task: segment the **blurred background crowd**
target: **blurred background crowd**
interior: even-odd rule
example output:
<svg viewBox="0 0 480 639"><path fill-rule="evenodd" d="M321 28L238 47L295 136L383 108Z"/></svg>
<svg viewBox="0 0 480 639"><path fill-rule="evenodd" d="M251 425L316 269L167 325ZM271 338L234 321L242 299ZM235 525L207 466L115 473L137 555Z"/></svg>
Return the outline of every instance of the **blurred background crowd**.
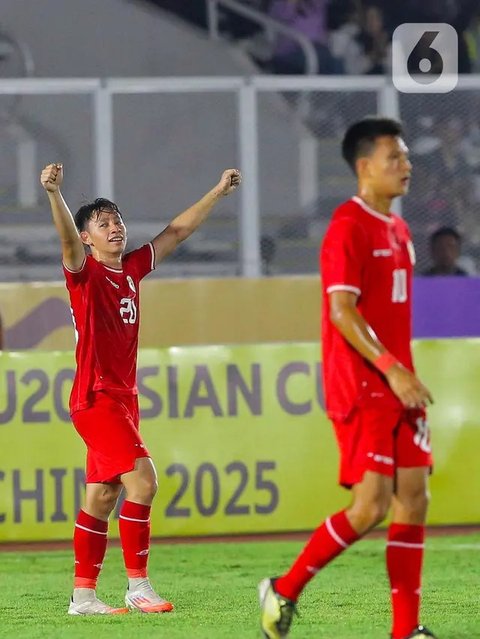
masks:
<svg viewBox="0 0 480 639"><path fill-rule="evenodd" d="M480 73L480 3L476 0L235 0L215 4L218 18L213 39L210 0L109 0L105 6L109 29L93 11L93 0L83 5L82 26L67 36L83 40L82 31L101 38L109 53L95 59L96 47L89 47L74 59L66 55L52 59L50 39L40 29L22 32L22 18L14 0L7 0L4 29L0 31L0 77L61 76L65 77L203 75L244 76L256 74L304 75L309 72L304 51L296 39L271 27L282 24L308 40L314 48L319 76L344 79L341 90L275 91L259 96L258 109L261 186L259 247L264 275L316 273L318 245L334 206L351 194L353 180L339 155L339 141L349 123L380 108L375 90L348 91L348 77L358 76L372 79L389 76L392 32L403 22L449 22L458 32L459 72L473 78ZM441 97L427 94L399 95L399 114L404 122L414 168L410 195L405 199L403 211L412 228L418 257L417 273L428 275L478 275L480 266L480 79L478 89L456 91ZM124 210L138 210L143 234L150 234L160 209L167 217L196 197L222 166L238 153L232 123L236 123L235 105L206 91L204 96L183 94L117 98L114 106L115 167L115 196ZM0 281L58 279L58 252L39 192L36 164L26 185L19 184L23 166L60 156L76 177L71 187L73 206L95 195L89 167L94 156L91 106L69 98L16 96L0 93L0 127L5 153L0 159ZM207 238L200 237L184 247L158 276L239 275L238 211L227 209L211 220ZM305 196L299 184L306 181L298 162L301 140L313 143L315 164ZM126 179L127 155L145 178L134 194ZM198 183L177 184L178 168L188 166L195 171ZM115 30L129 24L131 45L127 52ZM61 19L73 23L74 1L63 4ZM141 116L132 123L131 111L141 100ZM242 16L239 5L254 11L253 17ZM191 149L208 160L195 163ZM35 144L36 159L29 160L30 145ZM15 172L8 158L10 151L15 156ZM57 118L52 122L51 108L59 109ZM149 144L160 132L161 144ZM113 25L112 6L118 7ZM132 236L132 246L142 241Z"/></svg>
<svg viewBox="0 0 480 639"><path fill-rule="evenodd" d="M459 36L459 73L480 72L480 58L477 54L480 43L480 6L477 0L406 0L399 2L388 0L242 0L242 3L300 32L313 42L317 50L320 74L380 74L389 70L391 36L398 25L408 22L447 22L455 28ZM247 18L239 18L235 11L222 8L221 30L247 49L260 68L271 72L285 74L296 74L305 72L303 54L289 38L268 36L254 21ZM151 0L160 7L176 13L203 28L208 26L206 2L179 2L175 0Z"/></svg>

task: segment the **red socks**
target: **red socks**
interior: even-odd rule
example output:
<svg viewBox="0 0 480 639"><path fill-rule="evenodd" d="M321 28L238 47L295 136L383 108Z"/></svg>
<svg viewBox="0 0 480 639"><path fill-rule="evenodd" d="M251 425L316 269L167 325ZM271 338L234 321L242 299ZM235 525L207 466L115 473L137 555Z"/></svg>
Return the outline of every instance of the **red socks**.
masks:
<svg viewBox="0 0 480 639"><path fill-rule="evenodd" d="M393 622L392 635L393 639L402 639L410 634L418 625L421 594L421 577L424 549L424 541L425 527L421 525L409 525L392 523L389 528L386 555L387 569L391 586L393 614Z"/></svg>
<svg viewBox="0 0 480 639"><path fill-rule="evenodd" d="M119 526L121 542L127 574L128 578L142 578L147 576L147 567L150 542L150 513L151 507L128 501L124 501L120 511L119 522Z"/></svg>
<svg viewBox="0 0 480 639"><path fill-rule="evenodd" d="M74 537L75 572L74 587L95 589L106 551L107 541L108 522L100 520L80 510L75 526ZM147 576L147 568L150 540L150 507L125 500L120 511L119 525L121 541L128 578L142 578Z"/></svg>
<svg viewBox="0 0 480 639"><path fill-rule="evenodd" d="M275 583L275 590L285 598L296 601L298 597L306 585L318 571L361 537L353 528L347 518L345 511L341 511L327 519L314 533L288 573L278 579Z"/></svg>
<svg viewBox="0 0 480 639"><path fill-rule="evenodd" d="M80 510L76 522L74 532L74 545L75 569L74 588L90 588L95 589L98 576L100 572L106 551L107 541L108 522L100 520Z"/></svg>

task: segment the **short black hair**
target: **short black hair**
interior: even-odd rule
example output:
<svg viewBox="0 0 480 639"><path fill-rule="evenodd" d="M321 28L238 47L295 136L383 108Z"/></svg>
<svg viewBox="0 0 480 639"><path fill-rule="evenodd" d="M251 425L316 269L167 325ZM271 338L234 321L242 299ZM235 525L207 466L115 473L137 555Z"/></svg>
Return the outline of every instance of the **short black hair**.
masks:
<svg viewBox="0 0 480 639"><path fill-rule="evenodd" d="M346 132L342 142L342 155L344 159L355 173L355 168L356 160L360 157L368 155L372 152L376 139L382 136L403 136L403 129L402 125L399 121L389 118L373 116L369 116L351 125Z"/></svg>
<svg viewBox="0 0 480 639"><path fill-rule="evenodd" d="M97 198L92 202L81 206L78 210L74 217L75 224L79 232L85 230L87 222L93 219L98 219L99 214L104 211L115 212L121 215L118 206L113 202L105 198Z"/></svg>
<svg viewBox="0 0 480 639"><path fill-rule="evenodd" d="M430 237L430 244L432 245L439 239L443 237L454 237L460 245L462 241L462 238L459 232L452 227L444 226L436 230Z"/></svg>

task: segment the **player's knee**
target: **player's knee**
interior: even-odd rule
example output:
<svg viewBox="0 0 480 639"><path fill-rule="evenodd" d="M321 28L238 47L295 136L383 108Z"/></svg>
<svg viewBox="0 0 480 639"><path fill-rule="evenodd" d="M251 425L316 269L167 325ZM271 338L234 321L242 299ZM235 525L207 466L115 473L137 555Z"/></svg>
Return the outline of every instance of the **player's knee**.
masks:
<svg viewBox="0 0 480 639"><path fill-rule="evenodd" d="M422 489L411 494L405 497L402 502L402 508L406 512L404 516L413 521L420 520L425 517L430 501L430 493L426 490Z"/></svg>
<svg viewBox="0 0 480 639"><path fill-rule="evenodd" d="M389 509L389 502L380 498L367 501L357 502L352 506L349 512L349 516L354 527L359 533L364 533L381 523L385 518Z"/></svg>
<svg viewBox="0 0 480 639"><path fill-rule="evenodd" d="M374 527L381 523L386 517L389 509L389 503L379 499L368 504L365 509L366 520L370 527Z"/></svg>
<svg viewBox="0 0 480 639"><path fill-rule="evenodd" d="M119 493L107 491L104 492L95 494L94 496L88 497L87 496L85 505L87 512L92 513L99 518L108 518L108 517L115 507Z"/></svg>
<svg viewBox="0 0 480 639"><path fill-rule="evenodd" d="M135 502L147 504L152 502L158 489L158 484L155 477L145 477L140 480L132 487L127 492L127 499Z"/></svg>

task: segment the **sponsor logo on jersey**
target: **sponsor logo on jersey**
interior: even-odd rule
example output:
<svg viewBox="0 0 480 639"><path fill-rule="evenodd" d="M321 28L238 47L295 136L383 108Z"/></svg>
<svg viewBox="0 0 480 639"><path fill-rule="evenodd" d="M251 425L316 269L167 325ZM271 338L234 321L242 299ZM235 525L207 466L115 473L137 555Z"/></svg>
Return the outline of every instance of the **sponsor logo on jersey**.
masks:
<svg viewBox="0 0 480 639"><path fill-rule="evenodd" d="M376 257L387 257L392 256L393 252L391 248L386 248L384 249L374 249L373 252L373 256Z"/></svg>
<svg viewBox="0 0 480 639"><path fill-rule="evenodd" d="M108 281L117 289L119 289L120 288L118 284L113 281L107 276L105 276Z"/></svg>

